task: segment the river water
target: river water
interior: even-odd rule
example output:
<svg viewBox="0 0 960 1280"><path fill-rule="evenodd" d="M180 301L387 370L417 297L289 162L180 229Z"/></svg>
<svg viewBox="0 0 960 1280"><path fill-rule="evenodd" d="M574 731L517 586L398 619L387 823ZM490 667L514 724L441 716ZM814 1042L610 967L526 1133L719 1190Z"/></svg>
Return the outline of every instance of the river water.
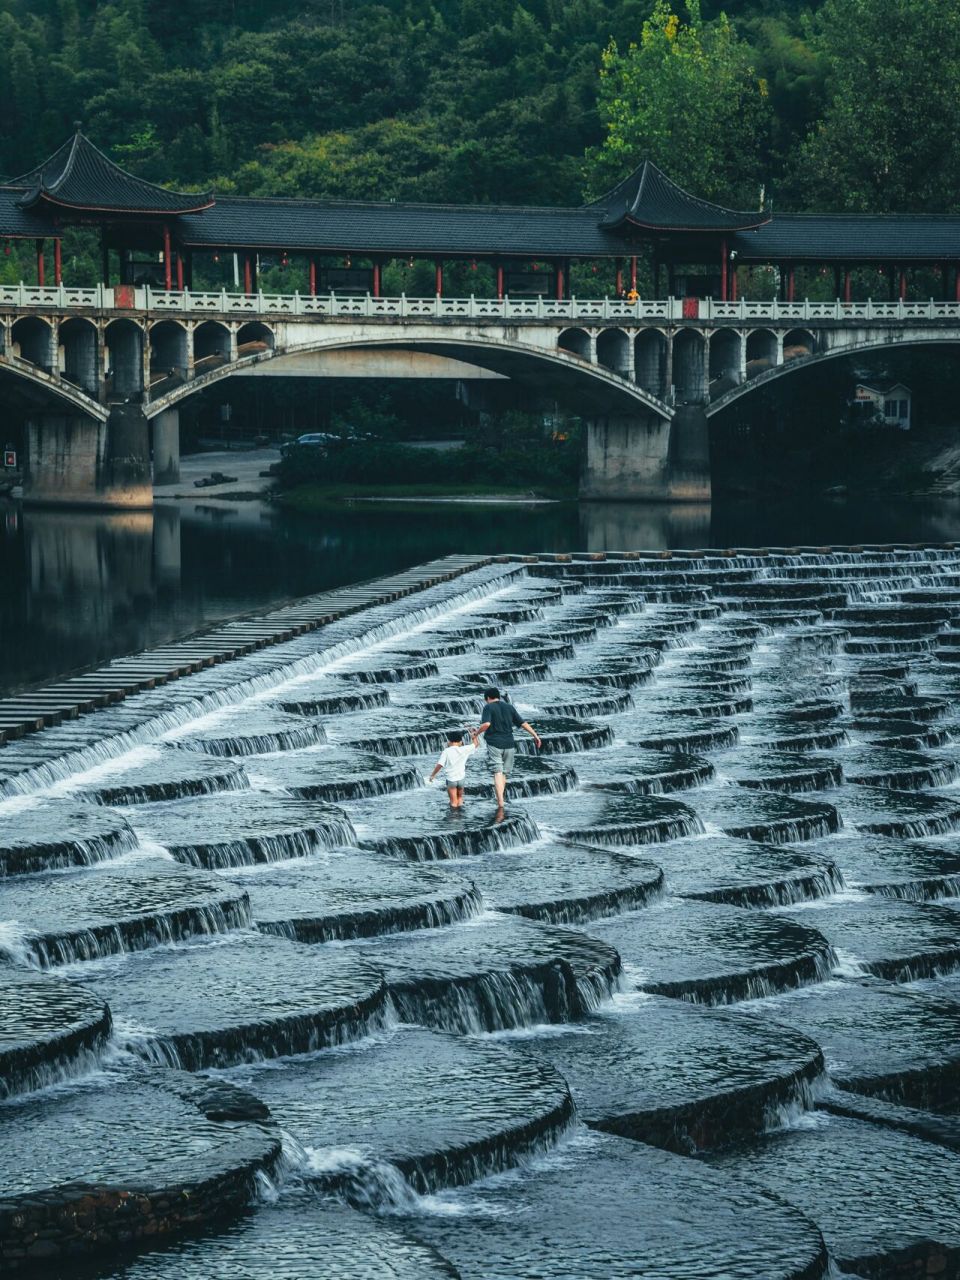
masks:
<svg viewBox="0 0 960 1280"><path fill-rule="evenodd" d="M232 615L263 609L281 600L385 574L447 554L517 552L952 541L960 538L960 504L953 500L919 503L860 500L797 502L778 499L769 503L724 500L710 507L657 504L518 504L358 503L306 517L285 513L260 502L159 502L152 513L105 514L0 508L0 694L169 640Z"/></svg>

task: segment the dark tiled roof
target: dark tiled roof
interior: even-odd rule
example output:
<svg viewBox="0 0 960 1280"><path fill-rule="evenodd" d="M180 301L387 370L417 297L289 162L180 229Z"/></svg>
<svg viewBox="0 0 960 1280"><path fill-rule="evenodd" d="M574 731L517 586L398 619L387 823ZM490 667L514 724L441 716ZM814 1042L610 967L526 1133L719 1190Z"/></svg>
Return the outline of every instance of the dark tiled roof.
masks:
<svg viewBox="0 0 960 1280"><path fill-rule="evenodd" d="M45 210L26 210L19 203L23 196L23 188L3 186L0 190L0 237L20 238L27 237L42 237L58 234L51 219Z"/></svg>
<svg viewBox="0 0 960 1280"><path fill-rule="evenodd" d="M827 261L960 260L960 216L892 214L885 215L777 213L771 222L756 231L737 234L729 243L742 260L773 262L796 260Z"/></svg>
<svg viewBox="0 0 960 1280"><path fill-rule="evenodd" d="M173 215L206 208L213 202L210 194L174 192L145 181L121 169L78 131L39 167L12 181L10 185L26 188L21 201L26 209L45 203L80 210L164 214Z"/></svg>
<svg viewBox="0 0 960 1280"><path fill-rule="evenodd" d="M616 232L601 230L597 208L537 208L478 205L448 206L444 205L221 198L205 213L178 218L178 231L184 242L193 246L265 248L327 252L414 253L460 256L483 254L535 258L539 256L599 256L637 252L637 247Z"/></svg>
<svg viewBox="0 0 960 1280"><path fill-rule="evenodd" d="M704 231L732 231L757 227L769 220L768 213L731 210L693 196L665 175L655 164L646 159L641 166L610 192L597 201L595 208L605 211L601 225L612 228L625 224L651 230Z"/></svg>

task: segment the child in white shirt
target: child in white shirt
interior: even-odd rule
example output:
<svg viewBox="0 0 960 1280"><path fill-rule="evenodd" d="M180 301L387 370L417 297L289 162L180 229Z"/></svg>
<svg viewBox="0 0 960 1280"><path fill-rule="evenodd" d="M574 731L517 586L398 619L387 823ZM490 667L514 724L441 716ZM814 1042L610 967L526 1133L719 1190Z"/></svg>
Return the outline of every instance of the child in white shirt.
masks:
<svg viewBox="0 0 960 1280"><path fill-rule="evenodd" d="M443 770L451 809L457 809L463 806L464 796L464 784L467 760L477 749L478 743L477 734L471 731L472 744L463 746L463 731L451 731L448 735L448 741L428 779L431 783Z"/></svg>

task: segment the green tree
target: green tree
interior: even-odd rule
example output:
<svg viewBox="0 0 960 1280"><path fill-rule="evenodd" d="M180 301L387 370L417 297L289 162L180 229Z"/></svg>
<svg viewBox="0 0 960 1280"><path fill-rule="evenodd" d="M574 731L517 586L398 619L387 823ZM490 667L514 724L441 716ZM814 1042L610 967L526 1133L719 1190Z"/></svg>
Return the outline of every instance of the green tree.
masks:
<svg viewBox="0 0 960 1280"><path fill-rule="evenodd" d="M823 117L804 141L794 166L793 183L808 206L856 211L946 211L954 205L960 184L960 153L955 142L960 131L960 0L827 0L812 22L812 43L823 62L829 98Z"/></svg>
<svg viewBox="0 0 960 1280"><path fill-rule="evenodd" d="M614 41L604 51L600 73L599 114L606 134L601 146L588 152L587 169L591 194L600 195L644 159L650 159L681 184L697 194L749 208L756 207L766 157L771 116L766 83L756 73L749 48L740 41L724 14L709 23L702 20L698 0L686 0L683 18L673 11L668 0L656 0L652 13L644 23L640 39L622 52Z"/></svg>

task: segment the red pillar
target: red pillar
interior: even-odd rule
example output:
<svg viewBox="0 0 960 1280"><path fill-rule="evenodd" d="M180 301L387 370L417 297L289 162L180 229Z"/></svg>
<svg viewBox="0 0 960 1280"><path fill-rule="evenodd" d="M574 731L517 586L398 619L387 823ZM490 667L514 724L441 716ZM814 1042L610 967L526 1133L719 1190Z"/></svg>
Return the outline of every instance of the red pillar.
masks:
<svg viewBox="0 0 960 1280"><path fill-rule="evenodd" d="M721 301L727 301L728 297L728 247L726 238L721 240L721 269L720 292Z"/></svg>
<svg viewBox="0 0 960 1280"><path fill-rule="evenodd" d="M372 276L372 281L373 297L377 298L381 297L381 292L382 288L381 277L382 266L379 260L373 261Z"/></svg>
<svg viewBox="0 0 960 1280"><path fill-rule="evenodd" d="M62 240L58 237L54 239L54 282L59 287L62 283Z"/></svg>
<svg viewBox="0 0 960 1280"><path fill-rule="evenodd" d="M36 239L36 262L37 284L43 288L45 281L44 239Z"/></svg>
<svg viewBox="0 0 960 1280"><path fill-rule="evenodd" d="M309 261L309 291L311 296L315 296L317 292L317 268L316 259L311 257Z"/></svg>
<svg viewBox="0 0 960 1280"><path fill-rule="evenodd" d="M497 298L501 300L505 297L504 278L504 266L499 262L496 267L496 280Z"/></svg>
<svg viewBox="0 0 960 1280"><path fill-rule="evenodd" d="M438 260L435 263L435 292L436 296L442 296L443 292L443 266L442 261Z"/></svg>
<svg viewBox="0 0 960 1280"><path fill-rule="evenodd" d="M632 255L630 262L630 270L631 290L636 292L637 288L637 273L638 259L636 255Z"/></svg>
<svg viewBox="0 0 960 1280"><path fill-rule="evenodd" d="M844 303L850 303L852 299L852 292L851 271L848 266L844 271Z"/></svg>
<svg viewBox="0 0 960 1280"><path fill-rule="evenodd" d="M960 264L956 264L955 269L954 292L955 301L960 302Z"/></svg>
<svg viewBox="0 0 960 1280"><path fill-rule="evenodd" d="M252 269L251 254L247 253L244 256L244 293L248 295L253 294Z"/></svg>
<svg viewBox="0 0 960 1280"><path fill-rule="evenodd" d="M734 267L730 275L730 279L729 300L735 302L738 300L738 280L736 267Z"/></svg>
<svg viewBox="0 0 960 1280"><path fill-rule="evenodd" d="M171 245L171 237L169 225L164 225L163 232L163 246L164 268L165 287L168 291L172 290L173 285L172 270Z"/></svg>
<svg viewBox="0 0 960 1280"><path fill-rule="evenodd" d="M564 292L565 280L563 264L557 263L555 273L556 299L560 302L564 297Z"/></svg>
<svg viewBox="0 0 960 1280"><path fill-rule="evenodd" d="M182 255L178 249L176 256L176 268L177 290L181 292L184 290L184 265Z"/></svg>
<svg viewBox="0 0 960 1280"><path fill-rule="evenodd" d="M795 299L795 268L792 264L788 269L787 282L787 301L792 303Z"/></svg>
<svg viewBox="0 0 960 1280"><path fill-rule="evenodd" d="M906 298L907 286L907 281L906 272L901 266L899 273L899 298L902 302Z"/></svg>
<svg viewBox="0 0 960 1280"><path fill-rule="evenodd" d="M615 284L616 294L619 298L623 293L623 268L622 259L615 259L616 275Z"/></svg>

